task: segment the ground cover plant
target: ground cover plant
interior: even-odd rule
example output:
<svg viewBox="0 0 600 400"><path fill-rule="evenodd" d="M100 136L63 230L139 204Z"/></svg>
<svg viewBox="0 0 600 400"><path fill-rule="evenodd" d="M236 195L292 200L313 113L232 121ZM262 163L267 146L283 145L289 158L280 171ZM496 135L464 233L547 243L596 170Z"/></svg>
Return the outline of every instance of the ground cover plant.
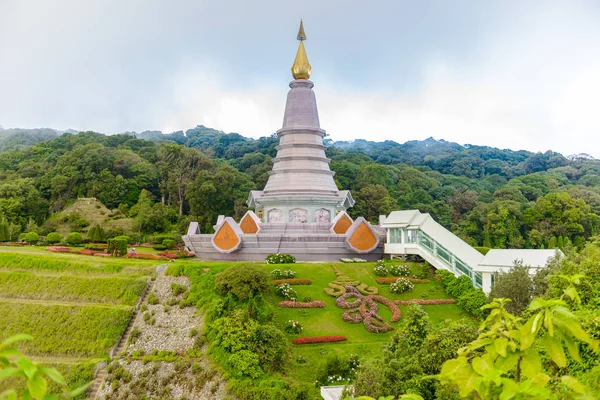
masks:
<svg viewBox="0 0 600 400"><path fill-rule="evenodd" d="M39 300L66 301L131 305L135 305L147 286L147 280L116 277L98 277L94 278L68 275L43 275L24 272L8 272L0 270L0 298L32 299Z"/></svg>
<svg viewBox="0 0 600 400"><path fill-rule="evenodd" d="M54 305L32 304L0 301L0 340L4 339L16 334L23 333L31 335L35 340L23 343L22 349L26 354L35 355L63 355L79 357L103 357L116 342L128 323L131 312L131 307L105 307L66 305Z"/></svg>

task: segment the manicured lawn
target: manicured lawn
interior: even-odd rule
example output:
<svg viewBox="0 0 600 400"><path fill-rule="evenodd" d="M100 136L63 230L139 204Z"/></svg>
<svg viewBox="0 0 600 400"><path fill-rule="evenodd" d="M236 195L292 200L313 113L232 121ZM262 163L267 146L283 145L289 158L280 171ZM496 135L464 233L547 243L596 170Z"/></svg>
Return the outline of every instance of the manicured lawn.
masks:
<svg viewBox="0 0 600 400"><path fill-rule="evenodd" d="M379 334L372 333L366 330L363 324L351 324L343 321L341 316L346 311L335 306L335 298L325 294L324 289L329 283L337 280L332 265L351 278L368 284L369 286L378 288L379 294L392 300L449 298L438 281L429 276L431 283L415 284L414 290L401 294L392 294L389 290L389 285L380 285L376 283L376 276L373 271L374 263L358 263L354 264L334 263L321 264L313 263L300 263L283 265L265 265L265 269L270 272L274 269L290 269L296 271L296 278L308 278L313 281L313 285L297 285L292 287L298 292L298 300L301 301L307 296L314 300L323 300L327 307L319 309L276 308L280 326L284 327L288 320L298 320L304 328L303 333L296 335L288 335L290 342L294 337L340 335L348 337L348 341L335 343L291 346L294 360L290 375L298 380L310 382L314 380L316 370L323 359L332 354L337 354L346 358L353 353L358 354L362 361L381 355L381 348L393 336L395 331ZM471 318L455 304L424 306L433 324L437 324L447 319ZM379 315L389 322L392 313L383 305L379 303ZM271 290L271 296L276 306L282 298L276 296L274 286ZM298 364L294 362L300 355L306 359L306 364ZM402 318L399 322L389 324L398 329L403 323ZM408 307L400 306L400 310L404 313ZM410 264L415 270L419 266Z"/></svg>

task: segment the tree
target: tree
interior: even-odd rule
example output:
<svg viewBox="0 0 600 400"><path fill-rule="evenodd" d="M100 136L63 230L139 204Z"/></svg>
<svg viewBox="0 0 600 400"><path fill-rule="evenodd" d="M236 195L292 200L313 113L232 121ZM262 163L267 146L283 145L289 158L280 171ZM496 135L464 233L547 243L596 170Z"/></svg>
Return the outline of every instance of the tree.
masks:
<svg viewBox="0 0 600 400"><path fill-rule="evenodd" d="M88 232L87 237L88 241L95 243L101 243L106 242L106 235L104 229L98 224L97 224L91 228Z"/></svg>
<svg viewBox="0 0 600 400"><path fill-rule="evenodd" d="M528 308L533 314L525 320L516 317L507 311L505 305L511 300L507 299L496 299L484 307L491 311L481 327L479 337L468 345L458 351L458 357L445 362L437 379L443 384L457 387L462 398L471 395L484 399L542 398L547 399L570 398L587 394L587 389L577 379L561 372L567 365L565 346L569 357L576 361L581 361L580 345L587 344L594 352L598 352L600 342L591 338L581 325L575 314L571 312L567 300L573 304L581 304L576 286L580 284L583 276L563 277L569 283L559 299L534 299ZM542 349L549 359L547 363L552 370L551 375L545 370L542 361ZM532 346L537 341L541 346Z"/></svg>
<svg viewBox="0 0 600 400"><path fill-rule="evenodd" d="M0 222L0 242L6 242L10 241L10 234L9 225L6 219L2 219Z"/></svg>
<svg viewBox="0 0 600 400"><path fill-rule="evenodd" d="M392 210L396 208L396 202L389 194L387 190L384 186L378 184L376 185L368 185L363 187L358 194L355 207L351 212L352 215L356 217L361 216L373 223L377 223L379 215L388 215Z"/></svg>
<svg viewBox="0 0 600 400"><path fill-rule="evenodd" d="M231 267L218 274L215 283L215 288L223 294L230 293L234 295L240 300L244 301L263 291L267 290L269 283L269 274L261 268L250 264L244 264Z"/></svg>
<svg viewBox="0 0 600 400"><path fill-rule="evenodd" d="M507 311L518 316L527 308L531 301L534 290L533 280L529 273L529 267L522 264L522 262L517 262L512 266L508 272L494 273L494 282L488 297L490 301L496 298L509 298L513 300L505 305Z"/></svg>

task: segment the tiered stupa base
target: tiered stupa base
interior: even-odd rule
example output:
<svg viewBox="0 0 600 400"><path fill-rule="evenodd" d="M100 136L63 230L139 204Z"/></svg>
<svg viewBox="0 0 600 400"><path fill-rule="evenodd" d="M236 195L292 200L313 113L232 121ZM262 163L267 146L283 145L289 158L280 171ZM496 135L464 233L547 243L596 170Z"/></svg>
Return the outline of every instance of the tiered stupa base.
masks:
<svg viewBox="0 0 600 400"><path fill-rule="evenodd" d="M223 219L214 234L198 234L193 231L183 237L186 245L200 260L229 261L264 261L269 254L280 253L293 255L297 261L338 261L342 258L359 258L371 261L380 260L383 255L384 230L372 226L362 218L352 222L344 212L342 219L338 218L332 223L319 224L315 223L292 224L288 223L257 223L258 233L243 233L242 227L248 230L248 223L244 223L244 218L251 218L246 215L238 225L230 218ZM337 224L337 231L346 229L344 233L334 233ZM348 218L344 227L343 218Z"/></svg>

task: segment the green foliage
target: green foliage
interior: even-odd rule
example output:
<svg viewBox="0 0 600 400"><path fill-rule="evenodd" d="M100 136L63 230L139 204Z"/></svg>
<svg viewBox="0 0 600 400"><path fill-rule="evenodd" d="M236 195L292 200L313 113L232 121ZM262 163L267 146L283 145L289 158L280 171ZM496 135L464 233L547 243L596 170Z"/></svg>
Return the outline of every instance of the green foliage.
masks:
<svg viewBox="0 0 600 400"><path fill-rule="evenodd" d="M66 242L70 245L74 246L79 245L83 242L83 239L80 233L76 232L72 232L68 234L66 238Z"/></svg>
<svg viewBox="0 0 600 400"><path fill-rule="evenodd" d="M162 245L166 247L166 249L172 249L174 248L176 244L175 240L168 239L164 239L162 243Z"/></svg>
<svg viewBox="0 0 600 400"><path fill-rule="evenodd" d="M160 244L156 244L158 245L154 245L153 248L154 250L163 251L167 249L167 246Z"/></svg>
<svg viewBox="0 0 600 400"><path fill-rule="evenodd" d="M125 256L127 253L128 242L124 239L109 239L108 242L107 252L112 255L118 257Z"/></svg>
<svg viewBox="0 0 600 400"><path fill-rule="evenodd" d="M87 239L89 242L98 243L102 243L106 242L106 234L103 228L98 224L96 224L89 230L87 235Z"/></svg>
<svg viewBox="0 0 600 400"><path fill-rule="evenodd" d="M582 276L569 277L565 276L568 285L560 299L534 299L529 307L532 315L526 320L515 317L504 308L509 299L496 299L484 308L490 309L489 317L481 324L479 338L457 352L459 357L445 362L438 378L442 384L457 385L461 397L474 394L480 398L493 399L518 398L533 398L556 399L565 397L561 393L571 397L581 397L587 393L587 389L573 376L566 375L555 368L556 373L549 374L542 363L543 357L547 357L550 364L546 367L566 368L568 357L581 362L580 345L585 344L598 353L599 341L592 339L582 327L576 316L570 311L566 299L580 305L580 298L575 286L581 283Z"/></svg>
<svg viewBox="0 0 600 400"><path fill-rule="evenodd" d="M131 308L112 308L88 306L45 305L5 302L0 302L0 313L3 317L0 321L0 339L4 339L20 332L32 335L36 339L23 345L22 350L32 355L58 354L83 357L104 357L124 330L129 320ZM32 325L31 321L37 322Z"/></svg>
<svg viewBox="0 0 600 400"><path fill-rule="evenodd" d="M437 270L436 274L440 279L445 290L449 294L457 300L456 304L470 314L482 319L484 314L480 308L487 303L486 297L482 290L473 288L471 279L464 275L462 275L458 278L455 277L453 273L445 270Z"/></svg>
<svg viewBox="0 0 600 400"><path fill-rule="evenodd" d="M474 249L480 252L481 254L486 255L491 249L490 247L476 246L474 246Z"/></svg>
<svg viewBox="0 0 600 400"><path fill-rule="evenodd" d="M30 244L34 245L38 243L39 239L39 234L36 232L28 232L25 236L25 241Z"/></svg>
<svg viewBox="0 0 600 400"><path fill-rule="evenodd" d="M318 388L319 386L338 385L347 383L354 379L360 364L359 357L355 354L351 354L347 360L337 355L330 355L320 363L316 373L316 379L315 384Z"/></svg>
<svg viewBox="0 0 600 400"><path fill-rule="evenodd" d="M531 301L534 291L534 285L533 280L529 273L529 267L521 265L523 263L516 263L508 272L498 273L494 273L494 280L489 297L490 300L497 298L510 298L512 301L506 304L507 311L516 315L520 315L527 307Z"/></svg>
<svg viewBox="0 0 600 400"><path fill-rule="evenodd" d="M252 296L264 291L268 288L269 277L268 273L261 268L251 264L244 264L234 266L220 273L217 277L215 283L215 288L219 291L224 294L230 293L236 296L240 300L247 300Z"/></svg>
<svg viewBox="0 0 600 400"><path fill-rule="evenodd" d="M405 315L405 325L403 331L405 335L405 339L407 344L412 347L417 347L421 345L427 336L431 328L428 315L422 306L414 304L409 307Z"/></svg>
<svg viewBox="0 0 600 400"><path fill-rule="evenodd" d="M6 219L2 219L1 221L0 219L0 242L7 242L11 240L10 230L10 226L7 220Z"/></svg>
<svg viewBox="0 0 600 400"><path fill-rule="evenodd" d="M46 237L46 241L50 244L54 244L58 243L62 241L62 236L56 232L50 232Z"/></svg>
<svg viewBox="0 0 600 400"><path fill-rule="evenodd" d="M13 343L23 341L32 340L32 336L20 334L10 337L0 344L0 365L3 367L0 371L0 380L5 379L17 378L26 382L21 391L13 388L0 393L0 396L9 400L16 400L17 398L30 399L71 398L80 395L86 390L86 386L82 387L71 392L68 389L67 383L63 377L56 369L42 366L32 361L21 353L17 348L13 347ZM59 387L59 391L52 395L49 392L49 380Z"/></svg>

